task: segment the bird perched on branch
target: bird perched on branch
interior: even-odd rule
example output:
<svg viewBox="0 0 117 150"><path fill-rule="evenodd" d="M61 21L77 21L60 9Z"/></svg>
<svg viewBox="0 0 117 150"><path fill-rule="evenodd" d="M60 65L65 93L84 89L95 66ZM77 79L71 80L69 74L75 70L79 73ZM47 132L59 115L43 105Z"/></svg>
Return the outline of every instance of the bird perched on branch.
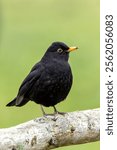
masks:
<svg viewBox="0 0 117 150"><path fill-rule="evenodd" d="M41 60L36 64L34 66L29 73L22 83L19 89L17 96L9 103L5 106L19 106L19 107L24 105L30 100L35 102L36 103L41 105L41 108L44 115L46 115L42 106L47 106L45 107L53 106L54 110L55 113L59 113L55 107L56 104L64 100L67 96L71 88L73 79L71 70L70 66L68 62L69 56L69 52L73 51L77 49L77 47L69 47L65 44L61 42L54 42L47 50Z"/></svg>

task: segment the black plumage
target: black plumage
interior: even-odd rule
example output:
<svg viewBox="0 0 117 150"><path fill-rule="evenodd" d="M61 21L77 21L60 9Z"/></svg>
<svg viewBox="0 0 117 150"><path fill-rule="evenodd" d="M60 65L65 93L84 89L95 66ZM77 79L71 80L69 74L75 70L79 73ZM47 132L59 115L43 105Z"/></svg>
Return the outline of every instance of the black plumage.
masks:
<svg viewBox="0 0 117 150"><path fill-rule="evenodd" d="M71 88L73 79L71 70L70 66L68 62L69 56L69 52L74 50L78 48L76 47L69 47L65 44L61 42L54 42L47 50L43 57L42 57L41 61L34 65L30 72L22 83L20 87L17 95L15 99L6 105L9 106L22 106L26 104L29 100L33 101L38 104L40 104L47 107L52 106L54 107L55 112L57 112L56 108L55 107L56 104L64 100L67 96ZM45 113L42 107L41 107L44 114L46 114Z"/></svg>

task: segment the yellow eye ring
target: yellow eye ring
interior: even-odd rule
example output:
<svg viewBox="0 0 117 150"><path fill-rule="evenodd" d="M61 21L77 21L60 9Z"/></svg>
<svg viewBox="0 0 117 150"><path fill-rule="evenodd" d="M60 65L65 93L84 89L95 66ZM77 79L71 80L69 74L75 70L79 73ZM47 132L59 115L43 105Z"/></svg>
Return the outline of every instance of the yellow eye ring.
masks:
<svg viewBox="0 0 117 150"><path fill-rule="evenodd" d="M58 53L62 53L63 51L64 50L60 48L58 49L57 50Z"/></svg>

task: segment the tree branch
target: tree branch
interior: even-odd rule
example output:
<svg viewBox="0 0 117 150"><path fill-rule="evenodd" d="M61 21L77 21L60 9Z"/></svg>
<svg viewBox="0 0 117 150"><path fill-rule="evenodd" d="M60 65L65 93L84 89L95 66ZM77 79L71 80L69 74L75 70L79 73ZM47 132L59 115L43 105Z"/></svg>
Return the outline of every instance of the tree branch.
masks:
<svg viewBox="0 0 117 150"><path fill-rule="evenodd" d="M99 109L94 109L92 110L79 111L68 113L67 113L63 116L64 115L59 115L43 117L35 119L19 125L9 128L0 129L0 150L30 150L47 150L52 149L58 147L70 145L75 144L80 144L89 142L98 141L99 140L100 132Z"/></svg>

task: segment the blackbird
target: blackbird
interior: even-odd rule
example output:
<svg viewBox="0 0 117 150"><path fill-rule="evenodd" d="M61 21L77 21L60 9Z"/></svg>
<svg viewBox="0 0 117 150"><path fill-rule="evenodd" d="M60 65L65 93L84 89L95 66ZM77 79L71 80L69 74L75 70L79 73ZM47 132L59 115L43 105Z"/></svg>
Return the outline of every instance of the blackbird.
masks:
<svg viewBox="0 0 117 150"><path fill-rule="evenodd" d="M70 52L77 49L77 47L69 47L65 44L62 42L55 42L51 44L51 45L47 50L42 58L39 62L34 65L30 72L24 80L21 85L18 92L17 96L9 103L5 106L19 106L19 107L24 105L30 100L35 102L36 103L41 105L41 109L43 113L43 115L46 115L42 106L42 105L47 107L52 106L53 106L54 110L54 113L59 113L55 107L56 104L64 100L67 96L71 88L73 78L70 66L68 62L69 56L69 52Z"/></svg>

